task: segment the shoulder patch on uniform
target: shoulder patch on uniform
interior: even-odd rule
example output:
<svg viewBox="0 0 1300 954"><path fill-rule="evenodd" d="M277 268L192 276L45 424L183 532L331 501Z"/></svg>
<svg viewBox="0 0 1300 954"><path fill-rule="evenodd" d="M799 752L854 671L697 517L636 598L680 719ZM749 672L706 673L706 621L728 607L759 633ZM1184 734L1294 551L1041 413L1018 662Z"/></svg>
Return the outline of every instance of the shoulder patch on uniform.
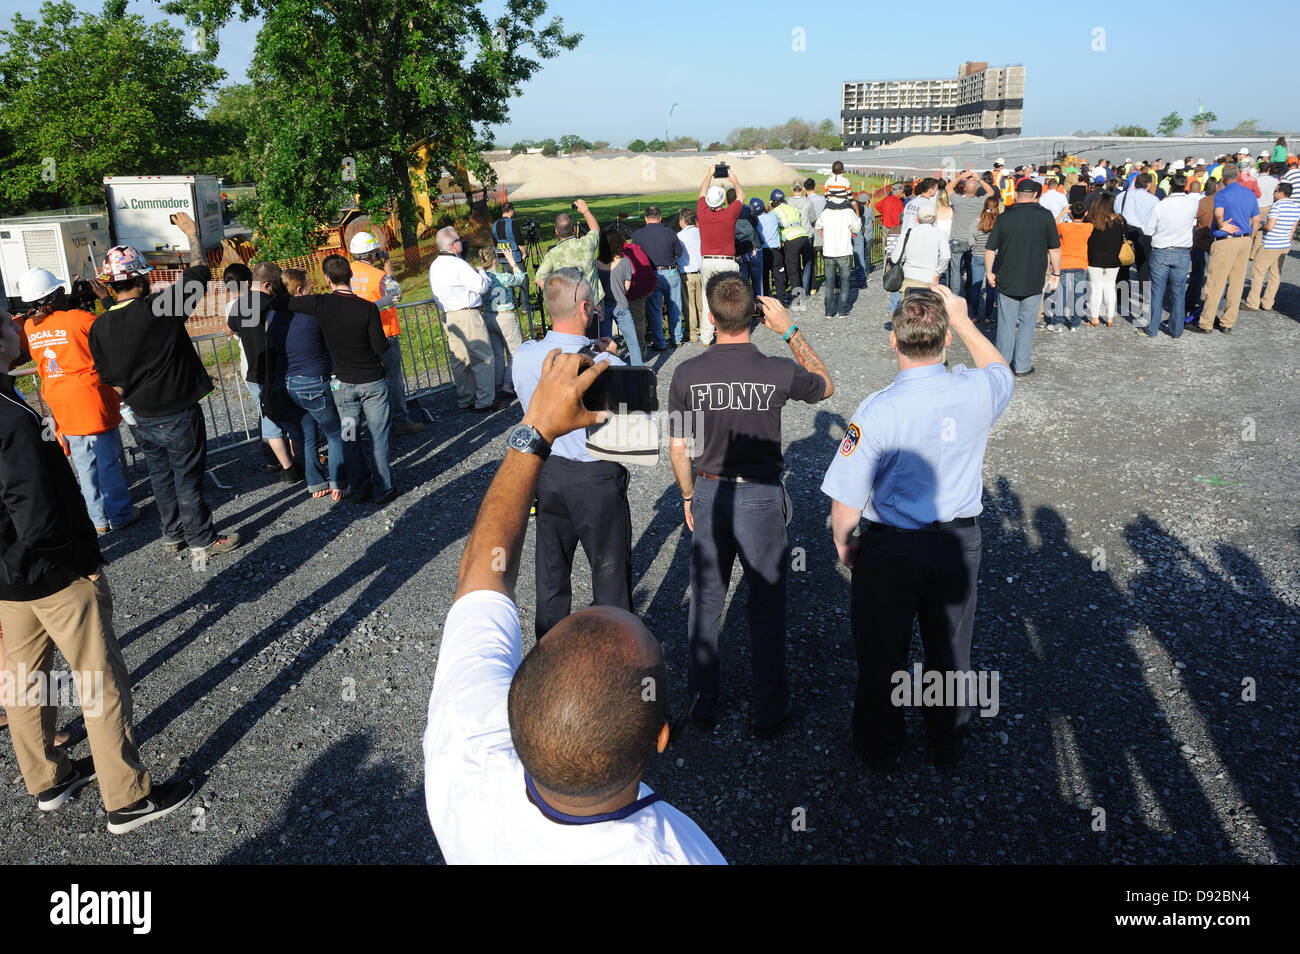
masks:
<svg viewBox="0 0 1300 954"><path fill-rule="evenodd" d="M840 454L847 457L853 453L861 438L861 432L859 427L854 423L850 423L840 446Z"/></svg>

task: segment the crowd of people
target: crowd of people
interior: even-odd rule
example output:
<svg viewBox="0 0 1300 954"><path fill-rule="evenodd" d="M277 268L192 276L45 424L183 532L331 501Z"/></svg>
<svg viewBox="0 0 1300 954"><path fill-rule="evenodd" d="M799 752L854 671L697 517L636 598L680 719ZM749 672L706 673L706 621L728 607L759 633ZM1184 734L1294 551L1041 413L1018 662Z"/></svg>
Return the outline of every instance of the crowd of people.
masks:
<svg viewBox="0 0 1300 954"><path fill-rule="evenodd" d="M826 318L848 316L854 289L866 286L878 216L892 293L887 333L899 370L890 386L862 398L840 442L826 448L829 528L841 562L849 569L859 681L851 722L855 749L870 769L889 772L905 745L905 720L888 693L918 620L930 669L968 673L980 551L981 467L989 431L1011 398L1014 376L1032 373L1033 329L1112 325L1123 316L1153 339L1168 308L1168 334L1234 328L1248 264L1254 262L1246 308L1273 307L1282 260L1300 219L1300 170L1279 141L1282 156L1193 161L1004 168L898 185L873 204L835 165L819 193L812 179L752 199L729 170L711 172L672 228L653 205L636 231L600 225L583 199L555 220L556 241L532 276L552 327L538 340L523 342L517 310L529 279L511 228L494 229L495 245L469 256L455 227L440 229L428 283L443 314L459 408L485 414L518 400L524 411L468 539L455 600L446 622L424 740L428 813L448 860L723 861L706 835L641 781L650 756L670 744L667 674L662 645L633 614L632 524L625 467L589 455L585 431L605 418L582 400L599 376L630 373L649 356L698 339L706 348L676 366L667 390L670 457L692 546L685 666L690 720L709 730L727 703L720 693L720 618L737 559L747 580L752 669L751 727L759 737L780 734L796 710L785 668L788 498L780 427L785 403L826 401L836 385L796 320L820 294ZM95 700L81 690L91 757L69 758L48 700L5 699L15 751L29 793L49 812L98 778L111 832L124 833L179 809L195 790L188 780L154 784L135 747L129 676L112 625L112 601L98 539L138 520L123 469L119 424L129 420L147 464L165 552L204 562L239 545L238 533L217 531L205 495L207 425L200 403L214 386L185 328L212 271L196 256L175 284L155 290L138 249L111 248L96 281L70 290L41 268L22 276L23 320L0 319L0 640L5 678L49 671L56 646L75 670L104 673ZM327 287L317 291L306 273L268 263L229 266L227 324L278 480L334 502L395 499L389 440L424 427L404 394L399 286L375 236L362 232L320 265ZM529 513L536 514L536 648L524 657L514 590ZM953 703L926 709L927 746L937 768L958 766L970 707ZM31 410L7 371L35 358L50 419ZM592 568L593 607L572 612L572 564L580 544ZM782 339L791 356L766 355L751 339L760 327ZM954 334L967 347L975 368L946 365ZM193 221L179 213L176 222L199 248ZM827 276L820 290L812 282L818 255ZM994 342L976 326L996 316Z"/></svg>

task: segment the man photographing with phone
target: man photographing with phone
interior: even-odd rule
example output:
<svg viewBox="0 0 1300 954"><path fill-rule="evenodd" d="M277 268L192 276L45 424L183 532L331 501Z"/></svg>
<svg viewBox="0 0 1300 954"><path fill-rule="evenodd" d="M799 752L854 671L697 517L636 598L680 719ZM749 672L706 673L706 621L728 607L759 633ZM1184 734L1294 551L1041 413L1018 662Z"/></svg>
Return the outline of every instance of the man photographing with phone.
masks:
<svg viewBox="0 0 1300 954"><path fill-rule="evenodd" d="M775 298L759 297L764 325L791 347L793 359L765 354L750 341L755 302L750 283L737 272L715 274L706 285L707 325L717 330L716 342L704 353L680 364L670 386L668 423L673 470L683 498L685 524L692 532L688 683L695 722L710 727L717 717L720 682L718 635L733 564L739 556L749 585L748 607L753 673L752 728L760 735L774 734L787 722L793 711L784 665L786 580L789 567L786 532L791 503L782 483L781 412L789 399L818 404L835 392L829 373L782 305Z"/></svg>
<svg viewBox="0 0 1300 954"><path fill-rule="evenodd" d="M538 638L570 614L572 561L577 545L581 542L592 569L593 604L631 610L631 516L627 497L628 471L619 463L597 460L587 453L585 427L555 436L537 484L537 528L535 566L536 596L535 630ZM545 307L553 326L540 341L526 341L513 359L513 382L527 419L547 354L557 348L567 354L595 351L597 361L623 366L610 339L590 340L585 334L595 310L594 291L578 267L565 267L551 273L544 284Z"/></svg>

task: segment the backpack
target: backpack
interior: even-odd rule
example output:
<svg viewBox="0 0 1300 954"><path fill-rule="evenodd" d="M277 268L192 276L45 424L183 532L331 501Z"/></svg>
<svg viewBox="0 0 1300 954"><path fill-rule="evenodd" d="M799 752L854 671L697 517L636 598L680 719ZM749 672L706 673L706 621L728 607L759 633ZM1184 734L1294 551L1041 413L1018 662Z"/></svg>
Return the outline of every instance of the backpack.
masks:
<svg viewBox="0 0 1300 954"><path fill-rule="evenodd" d="M633 273L629 287L626 292L626 297L630 299L637 299L645 297L654 292L657 286L658 278L656 270L646 252L636 244L629 241L624 245L623 254L632 264Z"/></svg>

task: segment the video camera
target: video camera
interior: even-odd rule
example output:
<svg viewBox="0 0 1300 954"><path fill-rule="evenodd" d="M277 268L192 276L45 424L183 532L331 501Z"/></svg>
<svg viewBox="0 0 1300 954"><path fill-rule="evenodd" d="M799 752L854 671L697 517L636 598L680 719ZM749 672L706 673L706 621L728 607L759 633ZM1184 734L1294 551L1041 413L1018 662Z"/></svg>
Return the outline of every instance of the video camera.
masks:
<svg viewBox="0 0 1300 954"><path fill-rule="evenodd" d="M519 234L525 244L537 244L539 241L539 227L536 218L532 217L527 217L518 223Z"/></svg>

